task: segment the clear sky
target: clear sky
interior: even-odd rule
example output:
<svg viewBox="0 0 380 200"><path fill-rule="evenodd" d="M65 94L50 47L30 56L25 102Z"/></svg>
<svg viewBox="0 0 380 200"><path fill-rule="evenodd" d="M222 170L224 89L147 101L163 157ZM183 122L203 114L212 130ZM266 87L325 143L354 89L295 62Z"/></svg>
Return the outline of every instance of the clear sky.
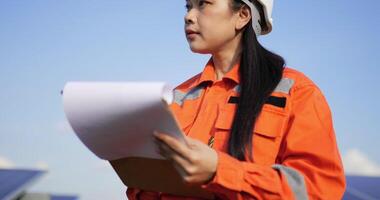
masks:
<svg viewBox="0 0 380 200"><path fill-rule="evenodd" d="M124 199L126 189L108 164L100 160L85 148L68 127L63 111L60 91L66 82L75 80L86 81L164 81L176 85L202 70L210 55L193 54L189 49L183 31L184 1L131 1L115 0L105 1L71 0L62 1L54 0L15 1L7 0L0 0L0 166L31 168L38 167L45 168L50 171L32 190L74 194L79 194L84 200L117 199ZM380 0L344 1L321 0L285 1L275 1L274 14L274 30L270 35L259 38L265 46L283 56L287 61L287 65L303 72L313 80L323 91L332 109L338 144L348 172L372 175L380 175L380 159L378 142L380 138L379 102L380 96L378 79L380 51Z"/></svg>

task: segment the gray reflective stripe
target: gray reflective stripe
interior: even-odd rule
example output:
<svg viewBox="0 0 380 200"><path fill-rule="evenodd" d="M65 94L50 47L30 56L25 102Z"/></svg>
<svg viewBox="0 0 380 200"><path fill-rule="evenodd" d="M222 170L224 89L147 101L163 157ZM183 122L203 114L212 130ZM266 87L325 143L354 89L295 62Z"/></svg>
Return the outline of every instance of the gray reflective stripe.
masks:
<svg viewBox="0 0 380 200"><path fill-rule="evenodd" d="M204 87L203 85L199 85L188 92L183 92L179 90L174 90L173 95L173 102L179 104L181 107L183 103L183 102L187 100L194 100L200 97L202 93L203 89L204 91Z"/></svg>
<svg viewBox="0 0 380 200"><path fill-rule="evenodd" d="M236 85L233 89L235 92L240 93L241 90L240 85Z"/></svg>
<svg viewBox="0 0 380 200"><path fill-rule="evenodd" d="M296 82L292 79L288 78L283 78L277 86L274 91L275 92L281 92L287 94L289 94L290 90L294 84Z"/></svg>
<svg viewBox="0 0 380 200"><path fill-rule="evenodd" d="M271 167L273 168L280 171L283 175L284 174L291 189L293 193L297 200L306 200L308 199L306 186L305 183L304 178L300 173L293 169L285 166L276 164Z"/></svg>

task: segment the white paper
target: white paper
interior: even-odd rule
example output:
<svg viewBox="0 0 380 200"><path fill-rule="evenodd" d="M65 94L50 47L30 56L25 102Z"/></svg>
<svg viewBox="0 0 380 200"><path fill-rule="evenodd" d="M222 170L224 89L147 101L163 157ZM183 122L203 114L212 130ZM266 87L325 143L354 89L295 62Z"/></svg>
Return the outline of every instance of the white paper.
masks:
<svg viewBox="0 0 380 200"><path fill-rule="evenodd" d="M153 138L153 134L154 130L168 134L184 142L184 137L177 123L168 106L171 102L173 97L171 89L166 84L158 82L149 83L129 82L68 82L63 91L63 98L64 110L67 118L75 133L86 146L95 154L99 157L106 160L113 160L128 157L132 157L163 158L155 151L156 147Z"/></svg>

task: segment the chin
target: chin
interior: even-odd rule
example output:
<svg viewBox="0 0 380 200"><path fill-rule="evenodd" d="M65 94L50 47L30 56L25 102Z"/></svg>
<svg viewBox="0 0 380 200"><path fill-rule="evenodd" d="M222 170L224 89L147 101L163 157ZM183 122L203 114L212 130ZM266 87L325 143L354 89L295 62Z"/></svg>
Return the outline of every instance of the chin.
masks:
<svg viewBox="0 0 380 200"><path fill-rule="evenodd" d="M210 54L210 51L206 48L202 48L192 45L190 45L190 48L192 52L202 54Z"/></svg>

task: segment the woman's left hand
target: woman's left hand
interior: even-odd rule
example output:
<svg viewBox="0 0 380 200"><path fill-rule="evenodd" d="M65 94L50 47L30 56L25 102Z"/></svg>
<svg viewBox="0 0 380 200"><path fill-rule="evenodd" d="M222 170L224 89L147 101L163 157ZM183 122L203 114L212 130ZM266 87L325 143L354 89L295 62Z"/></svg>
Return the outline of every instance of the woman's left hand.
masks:
<svg viewBox="0 0 380 200"><path fill-rule="evenodd" d="M158 148L159 153L167 159L171 161L181 176L184 182L188 184L203 184L211 180L214 176L216 172L217 164L218 157L216 151L205 144L197 140L193 139L189 137L185 137L186 143L185 145L176 139L166 134L160 133L155 132L154 134Z"/></svg>

